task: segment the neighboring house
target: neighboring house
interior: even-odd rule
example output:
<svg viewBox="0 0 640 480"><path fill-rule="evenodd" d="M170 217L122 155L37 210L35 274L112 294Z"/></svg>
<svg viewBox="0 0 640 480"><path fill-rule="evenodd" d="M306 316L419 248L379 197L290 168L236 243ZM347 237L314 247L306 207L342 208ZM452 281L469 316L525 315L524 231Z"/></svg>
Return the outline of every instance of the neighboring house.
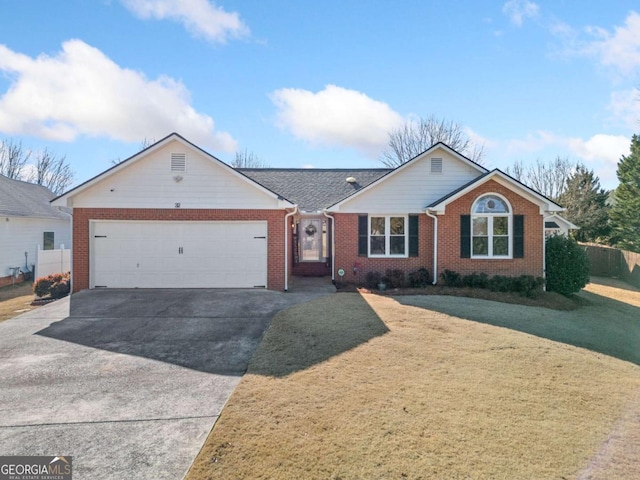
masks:
<svg viewBox="0 0 640 480"><path fill-rule="evenodd" d="M63 245L67 248L71 248L71 216L68 209L52 206L49 202L56 196L45 187L13 179L0 175L0 286L11 284L14 280L11 275L19 268L23 272L33 272L37 249L55 249ZM15 281L22 281L23 276L19 276Z"/></svg>
<svg viewBox="0 0 640 480"><path fill-rule="evenodd" d="M569 236L570 230L577 230L580 228L574 224L563 217L556 215L552 215L545 217L544 221L545 229L545 236L548 237L554 235L558 235Z"/></svg>
<svg viewBox="0 0 640 480"><path fill-rule="evenodd" d="M447 268L462 273L483 272L490 274L544 276L544 218L562 211L560 206L498 170L489 171L440 142L397 169L234 169L174 133L54 200L53 205L74 208L73 291L101 287L144 288L264 288L286 291L291 275L336 275L344 269L344 282L362 282L367 272L401 269L408 273L424 266L436 277Z"/></svg>

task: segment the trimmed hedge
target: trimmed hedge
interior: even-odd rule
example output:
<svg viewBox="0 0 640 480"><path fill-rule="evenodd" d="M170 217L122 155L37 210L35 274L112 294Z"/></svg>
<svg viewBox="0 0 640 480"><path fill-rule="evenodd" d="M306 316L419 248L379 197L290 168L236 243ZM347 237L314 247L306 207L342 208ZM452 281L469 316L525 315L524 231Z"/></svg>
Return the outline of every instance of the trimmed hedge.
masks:
<svg viewBox="0 0 640 480"><path fill-rule="evenodd" d="M408 282L410 287L415 288L423 288L428 286L430 280L429 271L423 267L415 271L409 273L408 278Z"/></svg>
<svg viewBox="0 0 640 480"><path fill-rule="evenodd" d="M456 287L465 287L487 289L498 292L516 292L523 296L534 298L541 293L544 282L543 278L524 275L512 277L496 275L490 278L486 273L475 273L463 276L455 271L445 270L440 276L447 286Z"/></svg>
<svg viewBox="0 0 640 480"><path fill-rule="evenodd" d="M65 273L58 273L43 277L38 278L34 283L33 288L33 293L41 298L48 297L54 299L62 298L70 293L70 272Z"/></svg>

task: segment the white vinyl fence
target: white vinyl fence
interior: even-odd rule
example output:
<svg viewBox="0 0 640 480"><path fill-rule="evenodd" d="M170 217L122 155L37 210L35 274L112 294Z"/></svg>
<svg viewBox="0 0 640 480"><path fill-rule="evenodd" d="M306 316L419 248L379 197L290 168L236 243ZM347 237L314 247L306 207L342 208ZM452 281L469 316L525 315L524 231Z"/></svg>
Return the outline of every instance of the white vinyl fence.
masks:
<svg viewBox="0 0 640 480"><path fill-rule="evenodd" d="M62 248L61 249L49 250L37 250L37 254L34 280L40 277L46 276L55 273L60 273L69 272L71 268L71 250Z"/></svg>

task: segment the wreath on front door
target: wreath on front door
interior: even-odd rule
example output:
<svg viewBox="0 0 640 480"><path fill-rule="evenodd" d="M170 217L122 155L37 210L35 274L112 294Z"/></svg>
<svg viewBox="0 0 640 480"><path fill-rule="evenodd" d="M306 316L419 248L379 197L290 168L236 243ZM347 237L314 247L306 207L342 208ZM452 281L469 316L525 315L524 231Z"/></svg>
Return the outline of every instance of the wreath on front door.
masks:
<svg viewBox="0 0 640 480"><path fill-rule="evenodd" d="M317 230L316 226L312 223L310 223L305 227L305 231L308 236L312 236L316 234Z"/></svg>

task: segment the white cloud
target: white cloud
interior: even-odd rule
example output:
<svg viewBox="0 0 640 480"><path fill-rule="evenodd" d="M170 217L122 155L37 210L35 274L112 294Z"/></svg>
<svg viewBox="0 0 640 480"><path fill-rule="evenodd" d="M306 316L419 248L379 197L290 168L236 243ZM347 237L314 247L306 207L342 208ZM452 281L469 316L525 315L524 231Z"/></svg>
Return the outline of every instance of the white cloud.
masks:
<svg viewBox="0 0 640 480"><path fill-rule="evenodd" d="M612 114L612 120L616 123L621 125L629 130L636 131L640 125L640 91L636 87L631 89L622 91L615 91L611 93L611 99L607 108Z"/></svg>
<svg viewBox="0 0 640 480"><path fill-rule="evenodd" d="M238 13L234 12L229 13L207 0L121 0L124 6L136 16L142 19L170 19L182 23L187 30L196 36L202 37L210 41L224 43L230 38L238 38L248 34L249 30L239 17Z"/></svg>
<svg viewBox="0 0 640 480"><path fill-rule="evenodd" d="M619 135L596 134L587 140L576 138L572 138L568 139L568 145L572 152L579 157L589 162L596 161L603 161L611 165L616 165L622 155L627 155L630 151L630 138Z"/></svg>
<svg viewBox="0 0 640 480"><path fill-rule="evenodd" d="M508 0L503 7L503 13L508 16L511 22L517 26L521 27L525 18L534 18L538 16L539 12L539 7L536 3L525 0Z"/></svg>
<svg viewBox="0 0 640 480"><path fill-rule="evenodd" d="M579 31L561 22L552 25L551 32L562 40L562 55L594 57L600 65L610 68L624 76L634 76L640 67L640 15L632 10L627 16L623 25L614 27L611 31L597 26L589 26Z"/></svg>
<svg viewBox="0 0 640 480"><path fill-rule="evenodd" d="M589 27L586 32L596 39L586 47L586 51L591 53L599 58L600 63L606 66L614 67L624 74L632 73L638 67L640 67L640 14L631 11L625 20L624 26L617 27L611 32L599 27Z"/></svg>
<svg viewBox="0 0 640 480"><path fill-rule="evenodd" d="M552 145L557 145L562 143L562 140L552 133L540 130L532 134L528 134L524 139L513 139L505 141L504 144L505 152L511 156L516 156L530 153L542 150Z"/></svg>
<svg viewBox="0 0 640 480"><path fill-rule="evenodd" d="M300 89L281 89L271 93L271 99L278 109L277 122L280 127L289 131L296 137L313 143L351 147L362 151L373 157L377 156L387 143L389 132L402 125L404 121L401 115L394 111L385 103L375 100L360 92L328 84L325 89L316 93Z"/></svg>
<svg viewBox="0 0 640 480"><path fill-rule="evenodd" d="M622 155L628 155L630 152L630 138L623 136L597 134L586 140L575 138L568 139L569 149L578 157L586 161L589 167L593 168L605 188L613 188L616 183L616 176L617 164Z"/></svg>
<svg viewBox="0 0 640 480"><path fill-rule="evenodd" d="M190 105L189 93L183 84L167 76L150 81L141 72L121 68L99 50L79 40L71 40L63 43L61 52L53 57L42 55L36 58L12 51L0 44L0 72L6 72L11 80L10 88L0 97L0 131L12 135L24 134L52 140L73 141L78 135L101 136L128 142L138 142L146 138L161 138L173 131L177 131L196 143L216 150L231 151L236 150L236 142L228 133L215 131L213 118L198 112Z"/></svg>
<svg viewBox="0 0 640 480"><path fill-rule="evenodd" d="M464 131L473 145L485 148L490 149L496 146L497 144L496 142L488 138L481 135L470 128L465 126Z"/></svg>

